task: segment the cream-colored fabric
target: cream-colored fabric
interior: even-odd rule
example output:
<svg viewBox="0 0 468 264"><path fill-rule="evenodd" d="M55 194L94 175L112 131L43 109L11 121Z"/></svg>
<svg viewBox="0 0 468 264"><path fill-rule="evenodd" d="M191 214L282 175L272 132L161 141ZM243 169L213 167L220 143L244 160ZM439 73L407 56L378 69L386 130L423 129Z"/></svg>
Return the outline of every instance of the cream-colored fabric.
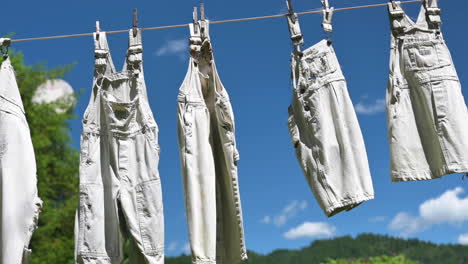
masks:
<svg viewBox="0 0 468 264"><path fill-rule="evenodd" d="M332 46L325 39L301 53L294 52L292 56L292 76L294 89L292 103L289 109L289 129L298 160L308 183L325 214L330 217L344 210L350 210L364 202L374 198L374 192L364 142L355 112L347 90L346 82Z"/></svg>
<svg viewBox="0 0 468 264"><path fill-rule="evenodd" d="M81 139L80 178L80 194L77 215L75 240L76 244L76 262L82 264L121 264L123 257L123 242L126 237L130 240L130 263L160 264L164 263L164 226L161 184L158 169L159 157L158 128L148 103L142 65L141 33L139 29L135 37L131 29L129 35L130 41L123 72L116 72L110 56L105 32L95 34L95 75L91 98L83 119L83 131Z"/></svg>
<svg viewBox="0 0 468 264"><path fill-rule="evenodd" d="M24 114L23 106L16 80L15 74L9 58L5 58L0 67L0 263L23 264L28 263L31 252L28 248L31 237L37 225L38 217L42 203L37 194L36 162L28 124Z"/></svg>
<svg viewBox="0 0 468 264"><path fill-rule="evenodd" d="M389 4L390 21L392 26L390 68L389 80L387 92L387 112L388 134L391 156L391 177L392 181L426 180L440 177L446 174L468 172L468 114L457 73L454 67L451 55L440 31L440 11L436 6L437 1L431 1L430 5L422 5L417 22L413 22L403 11L399 2Z"/></svg>
<svg viewBox="0 0 468 264"><path fill-rule="evenodd" d="M234 264L247 259L244 237L242 213L237 172L237 163L239 156L236 146L234 117L228 94L222 84L217 72L209 39L207 21L204 30L205 38L199 39L199 31L194 30L194 24L190 25L191 33L191 54L188 71L184 81L179 90L178 103L178 132L182 172L185 194L185 200L188 222L189 234L193 263L198 264Z"/></svg>

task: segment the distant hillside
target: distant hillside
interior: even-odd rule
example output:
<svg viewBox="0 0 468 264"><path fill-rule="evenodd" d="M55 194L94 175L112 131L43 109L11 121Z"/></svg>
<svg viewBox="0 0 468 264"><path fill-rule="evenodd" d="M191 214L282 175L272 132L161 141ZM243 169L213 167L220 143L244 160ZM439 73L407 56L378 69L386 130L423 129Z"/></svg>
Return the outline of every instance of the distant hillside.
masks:
<svg viewBox="0 0 468 264"><path fill-rule="evenodd" d="M318 240L313 242L310 246L297 250L276 250L267 255L263 255L250 251L248 264L319 264L329 259L352 259L386 255L388 256L405 255L408 259L416 261L422 264L468 264L468 246L454 245L439 245L414 239L409 240L380 235L368 234L363 234L354 238L347 236L326 240ZM191 264L191 257L183 255L179 257L166 258L166 264Z"/></svg>

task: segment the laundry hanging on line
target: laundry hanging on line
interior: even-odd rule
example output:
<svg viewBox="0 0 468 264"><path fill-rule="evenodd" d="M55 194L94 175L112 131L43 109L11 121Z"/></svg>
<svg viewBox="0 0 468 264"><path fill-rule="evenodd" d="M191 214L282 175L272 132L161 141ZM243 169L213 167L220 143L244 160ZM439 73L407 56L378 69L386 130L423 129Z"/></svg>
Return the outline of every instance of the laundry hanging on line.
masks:
<svg viewBox="0 0 468 264"><path fill-rule="evenodd" d="M404 12L399 2L389 2L388 7L392 32L391 36L390 71L387 92L387 116L391 161L391 180L396 181L406 181L435 179L447 174L468 172L468 138L465 134L468 130L468 114L459 79L452 60L450 52L444 40L441 30L440 10L436 0L426 0L421 7L417 21L412 21Z"/></svg>
<svg viewBox="0 0 468 264"><path fill-rule="evenodd" d="M294 50L291 56L291 71L293 91L292 102L288 110L289 114L288 125L296 155L307 181L318 203L327 216L330 217L344 210L348 211L369 200L374 199L374 191L364 141L354 108L348 93L346 82L341 69L330 39L321 41L305 50L300 49L304 43L298 17L293 11L291 0L287 1L290 14L287 18L291 39L293 43ZM322 26L325 32L330 34L333 30L332 23L333 9L329 7L328 1L324 0L324 14Z"/></svg>
<svg viewBox="0 0 468 264"><path fill-rule="evenodd" d="M234 115L227 91L224 87L218 74L215 62L209 34L209 21L204 19L203 13L199 21L194 15L194 23L190 25L190 55L188 71L179 90L178 101L178 136L188 227L193 264L217 263L235 264L247 259L247 250L245 244L242 210L239 187L237 163L239 159L235 136L235 128Z"/></svg>
<svg viewBox="0 0 468 264"><path fill-rule="evenodd" d="M95 47L95 68L92 95L84 115L81 141L79 205L77 209L76 236L76 261L81 264L102 263L122 263L124 256L123 249L124 239L130 239L130 263L139 263L160 264L164 263L164 224L161 185L158 169L159 159L158 128L148 102L142 62L143 49L140 29L129 29L129 46L122 72L116 72L111 56L105 32L96 32L94 37Z"/></svg>
<svg viewBox="0 0 468 264"><path fill-rule="evenodd" d="M121 259L122 245L119 230L112 239L102 230L127 228L134 244L132 249L137 252L135 262L161 263L164 253L161 187L158 170L159 152L156 123L149 108L143 76L142 59L141 30L135 28L129 31L130 43L123 73L115 72L106 42L106 34L98 30L94 37L96 41L95 61L96 71L94 87L97 97L92 97L83 120L84 127L81 145L80 180L80 205L78 209L77 257L86 264L98 259L118 263ZM387 4L392 25L392 42L390 80L387 90L387 108L392 170L391 175L393 181L421 180L437 178L447 173L466 172L468 145L461 132L465 130L468 114L454 66L440 30L440 11L435 0L424 0L418 21L413 23L405 14L400 2L392 1ZM185 186L189 228L193 228L190 239L195 263L237 262L246 258L237 174L238 155L234 133L234 120L228 96L216 71L208 30L209 22L196 20L189 27L191 31L191 54L189 70L179 94L179 141ZM287 17L294 46L292 57L293 99L289 120L290 131L300 164L318 202L328 216L351 209L374 197L366 153L360 129L331 40L324 40L303 51L300 47L303 43L297 16L291 7ZM331 32L333 11L324 0L324 31ZM212 199L201 205L196 193L191 188L197 185L206 188ZM145 168L134 166L140 152L150 155L139 159L150 160ZM204 24L205 40L196 33L197 23ZM102 215L107 215L116 222L104 223ZM124 213L126 221L117 222L118 213ZM212 209L191 211L194 205ZM207 142L192 138L199 133ZM115 183L111 189L104 186L107 181ZM106 155L105 149L114 151L117 155ZM411 143L403 143L409 132ZM200 164L204 162L207 168L194 168ZM217 234L211 233L214 221ZM28 200L38 203L37 196ZM199 223L207 229L200 232ZM199 184L206 179L209 184ZM98 109L105 109L102 116Z"/></svg>
<svg viewBox="0 0 468 264"><path fill-rule="evenodd" d="M28 246L38 223L39 214L43 203L38 196L36 173L36 161L29 128L25 115L23 104L18 87L14 70L9 57L4 55L0 68L0 263L27 264L30 260L31 251Z"/></svg>

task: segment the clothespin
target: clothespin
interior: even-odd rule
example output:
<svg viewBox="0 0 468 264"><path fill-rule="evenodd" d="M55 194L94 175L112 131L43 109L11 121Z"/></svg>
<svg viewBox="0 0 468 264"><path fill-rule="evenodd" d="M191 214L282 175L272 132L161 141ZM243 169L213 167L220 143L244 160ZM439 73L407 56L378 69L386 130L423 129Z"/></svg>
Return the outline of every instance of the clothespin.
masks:
<svg viewBox="0 0 468 264"><path fill-rule="evenodd" d="M205 37L206 23L205 12L204 3L200 3L200 24L201 36L203 40L206 36Z"/></svg>
<svg viewBox="0 0 468 264"><path fill-rule="evenodd" d="M193 21L194 29L194 33L197 34L199 33L199 26L198 15L198 11L197 7L194 7L193 10Z"/></svg>
<svg viewBox="0 0 468 264"><path fill-rule="evenodd" d="M100 33L99 35L100 32L100 22L98 21L96 21L96 35L97 41L99 38Z"/></svg>
<svg viewBox="0 0 468 264"><path fill-rule="evenodd" d="M321 0L323 8L322 12L323 14L323 19L322 26L325 32L327 33L331 33L333 30L332 23L332 19L334 11L334 7L330 8L328 0Z"/></svg>
<svg viewBox="0 0 468 264"><path fill-rule="evenodd" d="M288 10L288 15L286 16L288 24L290 35L290 37L295 47L295 51L299 54L303 54L300 50L300 46L304 44L303 37L301 31L299 22L298 17L296 13L294 13L291 0L287 0L286 3Z"/></svg>
<svg viewBox="0 0 468 264"><path fill-rule="evenodd" d="M189 25L190 31L190 39L189 43L190 47L190 50L194 52L200 52L201 48L202 40L200 32L200 26L198 18L198 11L197 7L193 7L193 23Z"/></svg>
<svg viewBox="0 0 468 264"><path fill-rule="evenodd" d="M11 39L9 38L0 38L0 48L4 59L6 59L8 56L8 49L11 43Z"/></svg>
<svg viewBox="0 0 468 264"><path fill-rule="evenodd" d="M133 10L133 35L135 38L137 34L138 24L137 10L135 7Z"/></svg>
<svg viewBox="0 0 468 264"><path fill-rule="evenodd" d="M203 41L207 36L206 28L207 28L209 22L207 19L206 21L204 4L202 2L200 5L200 19L198 19L198 11L197 7L194 7L193 12L193 26L194 26L193 30L196 35L200 35L201 40Z"/></svg>
<svg viewBox="0 0 468 264"><path fill-rule="evenodd" d="M205 21L205 12L204 3L200 3L200 19L201 21Z"/></svg>

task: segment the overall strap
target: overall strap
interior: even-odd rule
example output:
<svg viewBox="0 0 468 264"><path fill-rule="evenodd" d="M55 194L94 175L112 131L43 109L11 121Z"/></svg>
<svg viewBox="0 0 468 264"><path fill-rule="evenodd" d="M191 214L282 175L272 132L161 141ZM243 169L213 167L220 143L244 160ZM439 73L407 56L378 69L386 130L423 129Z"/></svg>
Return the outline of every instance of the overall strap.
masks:
<svg viewBox="0 0 468 264"><path fill-rule="evenodd" d="M405 16L406 16L401 6L401 2L392 0L392 1L387 4L389 13L390 23L391 23L392 33L396 36L404 32L406 28L405 22L406 22Z"/></svg>
<svg viewBox="0 0 468 264"><path fill-rule="evenodd" d="M97 72L103 74L106 72L111 71L115 71L112 60L110 55L109 48L107 40L106 33L101 31L93 33L94 40L94 44L95 50L94 48L95 62L95 68Z"/></svg>
<svg viewBox="0 0 468 264"><path fill-rule="evenodd" d="M135 28L129 30L129 46L127 52L127 69L130 70L135 71L133 72L138 71L138 72L142 70L142 54L143 50L142 43L142 38L141 29Z"/></svg>
<svg viewBox="0 0 468 264"><path fill-rule="evenodd" d="M425 9L426 13L426 20L428 24L429 28L438 31L440 31L441 20L440 13L441 15L441 11L438 5L438 0L423 0L423 5Z"/></svg>

